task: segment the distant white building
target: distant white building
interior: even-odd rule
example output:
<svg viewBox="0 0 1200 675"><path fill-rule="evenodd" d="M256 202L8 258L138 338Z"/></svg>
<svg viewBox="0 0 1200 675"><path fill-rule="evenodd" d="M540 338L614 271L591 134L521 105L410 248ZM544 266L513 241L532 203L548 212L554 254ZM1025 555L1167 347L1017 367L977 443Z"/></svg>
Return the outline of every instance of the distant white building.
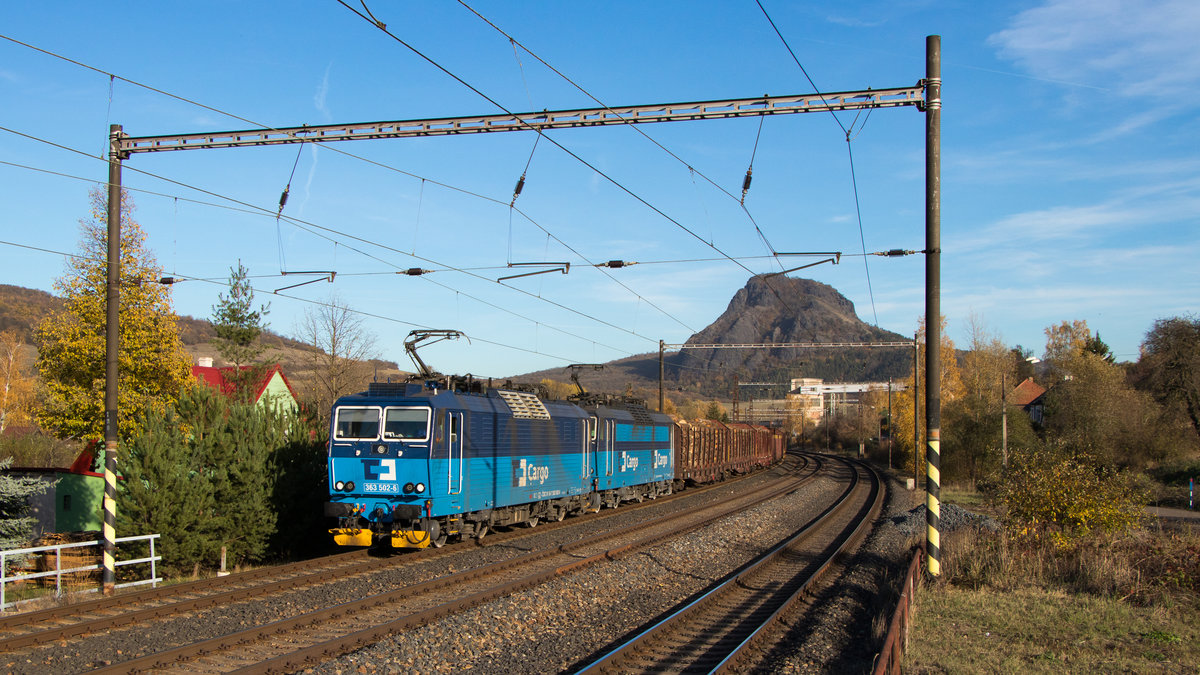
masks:
<svg viewBox="0 0 1200 675"><path fill-rule="evenodd" d="M805 424L819 424L827 414L836 415L842 408L858 405L862 395L870 391L888 391L889 382L843 383L826 383L820 378L795 378L790 381L790 390L785 399L751 399L742 404L739 416L743 421L758 422L787 422L802 418ZM905 390L904 384L894 382L890 385L893 392Z"/></svg>

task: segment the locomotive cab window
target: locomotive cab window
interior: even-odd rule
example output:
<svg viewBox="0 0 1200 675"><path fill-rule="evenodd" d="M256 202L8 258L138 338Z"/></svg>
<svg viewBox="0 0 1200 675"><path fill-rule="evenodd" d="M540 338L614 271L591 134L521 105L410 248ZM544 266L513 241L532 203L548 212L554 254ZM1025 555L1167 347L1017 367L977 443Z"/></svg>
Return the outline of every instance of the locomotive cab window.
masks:
<svg viewBox="0 0 1200 675"><path fill-rule="evenodd" d="M374 440L379 438L380 424L380 409L371 407L343 407L337 409L334 428L335 440Z"/></svg>
<svg viewBox="0 0 1200 675"><path fill-rule="evenodd" d="M420 441L428 440L430 412L429 408L388 408L384 414L384 428L383 437L387 440Z"/></svg>

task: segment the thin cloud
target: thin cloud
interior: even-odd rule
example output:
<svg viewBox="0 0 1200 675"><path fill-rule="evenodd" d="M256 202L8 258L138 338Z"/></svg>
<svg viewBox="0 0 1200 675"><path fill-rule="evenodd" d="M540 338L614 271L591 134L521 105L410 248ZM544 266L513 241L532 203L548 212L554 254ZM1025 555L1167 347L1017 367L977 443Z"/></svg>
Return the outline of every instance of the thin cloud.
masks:
<svg viewBox="0 0 1200 675"><path fill-rule="evenodd" d="M1200 197L1195 194L1194 183L1185 182L1175 185L1141 187L1104 202L1077 206L1061 206L1015 213L1004 217L974 233L948 237L948 247L960 252L976 252L1018 241L1027 246L1043 245L1049 242L1071 240L1074 246L1080 246L1089 239L1094 239L1114 233L1137 230L1144 231L1147 227L1170 223L1194 222L1195 214L1200 208Z"/></svg>
<svg viewBox="0 0 1200 675"><path fill-rule="evenodd" d="M1041 6L1024 11L1014 18L1010 27L991 35L988 42L999 50L1000 56L1015 62L1037 77L1103 86L1126 96L1179 97L1185 88L1194 87L1200 80L1200 51L1195 48L1195 37L1200 31L1200 5L1193 0L1161 0L1153 2L1123 2L1119 0L1051 0Z"/></svg>
<svg viewBox="0 0 1200 675"><path fill-rule="evenodd" d="M315 93L313 98L314 106L323 116L326 122L333 118L327 105L327 97L330 86L330 72L333 65L331 61L326 68L322 80Z"/></svg>

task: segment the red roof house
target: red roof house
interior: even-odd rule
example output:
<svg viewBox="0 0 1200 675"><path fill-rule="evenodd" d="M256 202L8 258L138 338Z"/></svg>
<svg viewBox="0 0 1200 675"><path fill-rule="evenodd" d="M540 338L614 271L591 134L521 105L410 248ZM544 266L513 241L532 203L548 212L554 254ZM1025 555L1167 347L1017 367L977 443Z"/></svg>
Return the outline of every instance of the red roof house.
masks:
<svg viewBox="0 0 1200 675"><path fill-rule="evenodd" d="M1039 385L1031 378L1027 378L1016 386L1009 395L1008 400L1010 404L1020 406L1030 417L1033 422L1040 424L1043 420L1044 398L1047 389Z"/></svg>
<svg viewBox="0 0 1200 675"><path fill-rule="evenodd" d="M293 411L298 410L298 400L294 390L278 364L263 368L252 389L254 403L262 405L272 405ZM201 365L192 366L192 374L199 381L227 396L232 396L235 391L235 385L226 376L238 369L234 366L218 367L211 366L211 359L200 359ZM239 369L246 372L255 366L243 366Z"/></svg>

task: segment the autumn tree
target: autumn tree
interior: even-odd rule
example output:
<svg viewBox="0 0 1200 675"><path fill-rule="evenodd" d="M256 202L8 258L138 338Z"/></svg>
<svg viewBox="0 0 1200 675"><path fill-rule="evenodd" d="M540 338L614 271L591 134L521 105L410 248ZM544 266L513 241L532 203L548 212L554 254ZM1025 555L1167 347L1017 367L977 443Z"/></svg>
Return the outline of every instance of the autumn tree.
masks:
<svg viewBox="0 0 1200 675"><path fill-rule="evenodd" d="M944 444L949 448L942 465L943 473L976 482L1001 466L1006 459L1003 455L1003 440L1004 390L1011 391L1016 384L1017 363L1012 352L996 334L989 330L978 316L972 315L967 320L968 348L963 355L961 369L962 395L943 407ZM1030 448L1038 445L1027 416L1016 407L1007 410L1008 444L1014 448Z"/></svg>
<svg viewBox="0 0 1200 675"><path fill-rule="evenodd" d="M565 400L570 396L576 393L577 389L573 384L559 381L549 378L543 378L540 383L549 398L555 400Z"/></svg>
<svg viewBox="0 0 1200 675"><path fill-rule="evenodd" d="M1143 341L1138 366L1145 373L1144 380L1148 388L1160 403L1170 410L1181 412L1188 420L1193 431L1200 436L1200 317L1175 317L1157 320Z"/></svg>
<svg viewBox="0 0 1200 675"><path fill-rule="evenodd" d="M105 380L105 344L107 268L107 221L106 192L98 187L91 192L92 217L81 220L80 254L69 258L65 275L55 282L55 289L65 302L62 310L48 315L36 328L35 339L39 352L36 364L45 386L46 403L36 416L39 423L63 437L98 439L103 437ZM132 219L133 201L123 192L120 205L122 216L118 374L119 437L127 439L137 430L138 420L176 400L183 386L191 380L190 360L182 345L168 286L157 283L162 271L146 246L144 230Z"/></svg>
<svg viewBox="0 0 1200 675"><path fill-rule="evenodd" d="M338 397L360 390L371 374L370 359L375 357L375 342L359 314L334 295L326 301L306 310L297 328L298 339L316 347L316 351L306 353L304 358L308 371L304 387L306 400L323 419L328 416L334 402Z"/></svg>
<svg viewBox="0 0 1200 675"><path fill-rule="evenodd" d="M1074 351L1059 351L1055 357L1055 368L1069 376L1054 384L1045 395L1045 429L1048 442L1059 444L1068 452L1085 454L1106 465L1138 468L1149 461L1162 459L1171 452L1156 428L1162 411L1148 394L1137 390L1128 384L1124 369L1110 362L1103 356L1087 349L1087 337L1074 343ZM1047 328L1048 341L1056 338Z"/></svg>
<svg viewBox="0 0 1200 675"><path fill-rule="evenodd" d="M10 426L21 426L29 424L31 417L30 413L35 391L33 376L27 372L20 353L22 344L16 331L7 330L0 333L0 435Z"/></svg>
<svg viewBox="0 0 1200 675"><path fill-rule="evenodd" d="M1046 337L1045 356L1046 360L1067 357L1084 350L1091 336L1086 320L1078 320L1068 321L1064 320L1058 324L1048 327L1044 331Z"/></svg>
<svg viewBox="0 0 1200 675"><path fill-rule="evenodd" d="M914 393L919 397L921 416L916 427L920 430L919 445L916 459L919 471L923 472L927 442L925 424L925 343L926 339L925 318L921 317L916 338L918 343L917 366L919 370L911 373L903 382L904 390L893 397L893 426L897 451L901 457L897 463L909 472L913 470L914 442ZM944 315L941 319L940 375L941 401L943 408L959 397L962 391L962 385L956 358L956 346L945 330L946 320ZM943 447L942 458L946 462L946 451ZM914 392L915 385L919 383L920 387Z"/></svg>

